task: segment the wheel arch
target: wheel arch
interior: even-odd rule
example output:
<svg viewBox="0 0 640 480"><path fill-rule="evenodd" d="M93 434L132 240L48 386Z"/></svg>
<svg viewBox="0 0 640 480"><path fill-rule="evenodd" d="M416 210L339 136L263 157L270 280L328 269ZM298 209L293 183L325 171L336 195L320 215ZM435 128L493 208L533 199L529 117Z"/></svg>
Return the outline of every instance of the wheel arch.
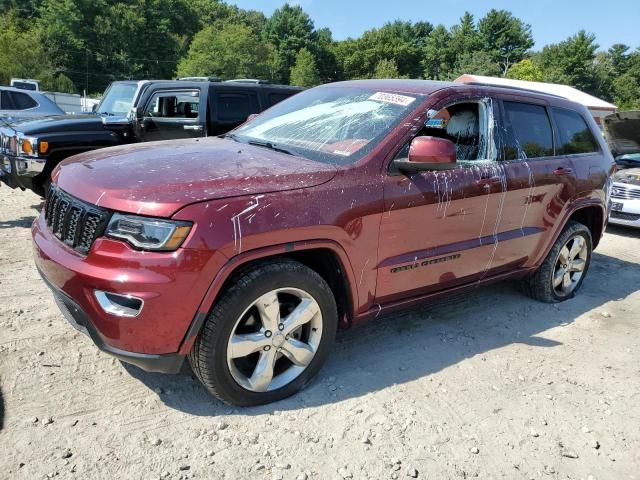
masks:
<svg viewBox="0 0 640 480"><path fill-rule="evenodd" d="M355 279L348 257L340 245L332 241L319 240L287 244L244 252L230 259L217 274L206 293L192 322L181 344L180 353L185 354L189 352L206 318L214 304L233 279L237 273L266 261L271 261L279 259L288 259L297 261L318 273L329 285L335 297L338 310L339 320L341 327L349 327L356 311L356 293L352 289Z"/></svg>
<svg viewBox="0 0 640 480"><path fill-rule="evenodd" d="M573 210L564 223L563 228L570 221L576 221L586 226L590 231L593 243L593 248L595 249L599 243L604 231L606 215L602 206L597 204L593 204L580 207Z"/></svg>

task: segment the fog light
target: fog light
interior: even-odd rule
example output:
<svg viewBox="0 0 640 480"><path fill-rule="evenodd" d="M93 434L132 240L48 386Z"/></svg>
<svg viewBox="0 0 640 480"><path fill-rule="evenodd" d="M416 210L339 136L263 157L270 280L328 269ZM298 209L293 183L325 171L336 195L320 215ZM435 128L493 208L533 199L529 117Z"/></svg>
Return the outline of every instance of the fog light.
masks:
<svg viewBox="0 0 640 480"><path fill-rule="evenodd" d="M141 299L130 295L125 295L97 290L95 290L94 294L100 306L105 312L115 316L126 317L137 317L141 312L145 302Z"/></svg>

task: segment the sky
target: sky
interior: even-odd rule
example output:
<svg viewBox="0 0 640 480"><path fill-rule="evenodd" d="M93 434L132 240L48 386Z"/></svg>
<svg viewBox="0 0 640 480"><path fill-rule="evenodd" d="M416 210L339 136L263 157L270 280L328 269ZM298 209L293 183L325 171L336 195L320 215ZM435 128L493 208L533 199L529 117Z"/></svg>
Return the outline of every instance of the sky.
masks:
<svg viewBox="0 0 640 480"><path fill-rule="evenodd" d="M616 43L622 43L640 48L640 0L609 0L605 1L583 0L491 0L442 0L438 2L431 0L292 0L288 3L301 5L314 21L316 28L330 27L336 40L359 36L365 31L396 19L408 21L428 21L435 25L441 23L448 27L458 22L465 10L470 11L478 20L492 8L509 10L517 17L531 25L536 49L541 49L544 45L561 41L583 29L596 35L596 41L603 50ZM244 9L261 10L268 16L277 8L284 4L286 0L226 0Z"/></svg>

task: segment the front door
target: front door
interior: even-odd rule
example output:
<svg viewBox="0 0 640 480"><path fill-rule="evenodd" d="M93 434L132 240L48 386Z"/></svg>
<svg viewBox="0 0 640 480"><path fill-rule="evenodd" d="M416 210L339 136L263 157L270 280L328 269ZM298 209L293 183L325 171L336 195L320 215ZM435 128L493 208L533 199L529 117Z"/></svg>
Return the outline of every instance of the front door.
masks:
<svg viewBox="0 0 640 480"><path fill-rule="evenodd" d="M158 90L149 95L143 107L142 119L137 120L136 133L140 141L153 141L206 136L206 97L206 89L192 88L184 88L185 89Z"/></svg>
<svg viewBox="0 0 640 480"><path fill-rule="evenodd" d="M430 117L419 135L427 135L448 138L456 144L458 167L452 170L420 172L409 175L391 172L384 180L385 210L381 218L378 276L376 301L383 303L410 296L426 293L473 281L489 274L499 232L499 212L503 208L506 191L504 171L501 164L496 161L494 131L495 102L487 98L449 104ZM408 144L395 157L407 156Z"/></svg>

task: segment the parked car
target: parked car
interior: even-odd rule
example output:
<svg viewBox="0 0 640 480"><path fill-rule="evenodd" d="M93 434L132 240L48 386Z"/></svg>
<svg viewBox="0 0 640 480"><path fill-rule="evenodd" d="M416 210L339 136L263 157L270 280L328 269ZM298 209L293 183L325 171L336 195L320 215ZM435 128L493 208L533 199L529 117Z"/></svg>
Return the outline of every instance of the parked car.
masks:
<svg viewBox="0 0 640 480"><path fill-rule="evenodd" d="M0 179L13 188L30 189L44 197L52 170L64 159L74 154L106 147L130 143L182 138L203 137L225 133L245 121L249 115L260 112L303 89L295 87L266 84L256 81L220 82L196 81L124 81L112 83L95 109L95 114L64 116L24 122L6 122L0 129Z"/></svg>
<svg viewBox="0 0 640 480"><path fill-rule="evenodd" d="M583 282L606 223L609 179L614 161L587 108L562 98L523 90L429 81L377 80L329 84L300 93L256 117L223 138L193 139L117 147L75 156L57 167L45 207L32 229L36 265L68 320L108 353L149 371L177 372L186 357L209 393L235 405L257 405L288 397L308 383L328 357L338 326L355 326L391 310L506 278L523 280L527 294L544 302L561 302L574 296Z"/></svg>
<svg viewBox="0 0 640 480"><path fill-rule="evenodd" d="M12 78L10 82L10 86L16 88L25 90L36 91L40 91L40 81L32 79L28 79Z"/></svg>
<svg viewBox="0 0 640 480"><path fill-rule="evenodd" d="M93 107L99 103L99 101L91 98L87 98L77 94L58 92L43 92L43 94L53 101L67 114L83 114L93 112Z"/></svg>
<svg viewBox="0 0 640 480"><path fill-rule="evenodd" d="M0 118L4 117L18 118L33 117L43 117L48 116L61 115L65 113L57 104L40 92L24 90L16 88L0 86ZM10 119L4 118L4 122Z"/></svg>
<svg viewBox="0 0 640 480"><path fill-rule="evenodd" d="M611 193L612 198L609 219L609 223L639 228L640 224L640 111L618 112L605 118L604 123L606 137L614 155L616 163L620 170L614 175Z"/></svg>

